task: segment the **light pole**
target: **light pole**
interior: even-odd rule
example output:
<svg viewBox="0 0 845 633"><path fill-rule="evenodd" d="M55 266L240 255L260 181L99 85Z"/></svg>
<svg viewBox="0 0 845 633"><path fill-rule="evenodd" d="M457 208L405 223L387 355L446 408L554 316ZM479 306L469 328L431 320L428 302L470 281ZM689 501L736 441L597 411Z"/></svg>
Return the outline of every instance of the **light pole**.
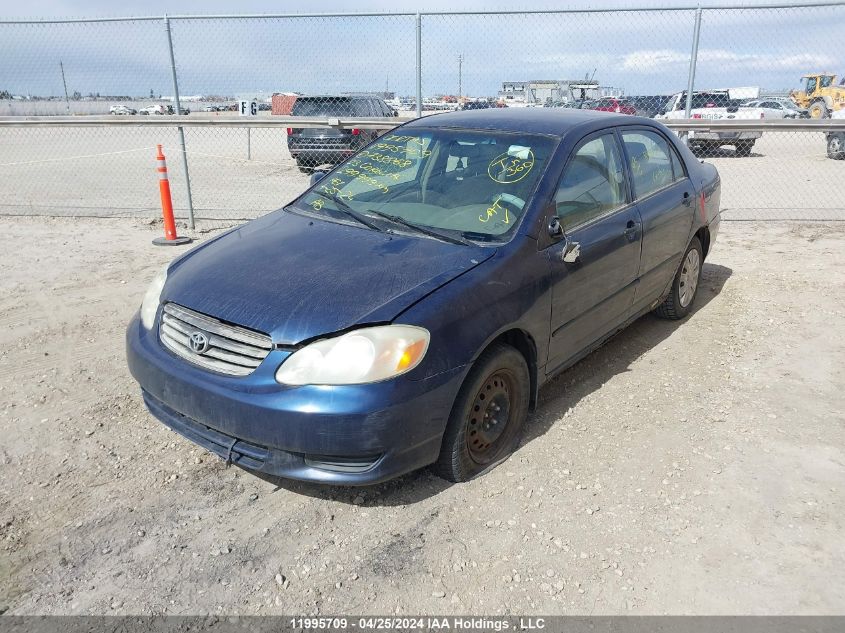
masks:
<svg viewBox="0 0 845 633"><path fill-rule="evenodd" d="M60 59L60 67L63 84L65 96L67 113L70 113L69 102L64 70L63 67L63 63Z"/></svg>
<svg viewBox="0 0 845 633"><path fill-rule="evenodd" d="M462 64L464 60L464 55L459 53L458 58L458 101L460 102L462 94Z"/></svg>

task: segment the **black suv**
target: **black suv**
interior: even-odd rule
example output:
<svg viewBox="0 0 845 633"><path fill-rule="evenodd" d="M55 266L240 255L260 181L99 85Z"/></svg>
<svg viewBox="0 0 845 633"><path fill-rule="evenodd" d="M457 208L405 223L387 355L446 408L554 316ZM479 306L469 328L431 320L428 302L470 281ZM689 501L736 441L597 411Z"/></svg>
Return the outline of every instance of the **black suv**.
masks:
<svg viewBox="0 0 845 633"><path fill-rule="evenodd" d="M307 172L320 165L340 163L379 136L380 130L325 128L288 128L287 141L288 148L301 171ZM387 105L383 99L370 96L343 96L326 95L298 97L295 102L291 114L295 116L329 118L385 118L398 116L397 112ZM386 128L394 127L395 123L391 122Z"/></svg>

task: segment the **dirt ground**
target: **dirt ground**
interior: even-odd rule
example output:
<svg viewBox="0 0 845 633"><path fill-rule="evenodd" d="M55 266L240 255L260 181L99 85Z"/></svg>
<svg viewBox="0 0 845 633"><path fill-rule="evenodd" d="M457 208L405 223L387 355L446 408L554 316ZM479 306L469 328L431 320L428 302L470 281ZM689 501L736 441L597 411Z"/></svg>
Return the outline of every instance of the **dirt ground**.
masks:
<svg viewBox="0 0 845 633"><path fill-rule="evenodd" d="M161 229L128 219L0 218L0 436L0 611L17 614L272 614L345 613L534 614L845 614L845 274L845 223L814 224L726 222L706 266L694 315L680 323L645 317L545 388L520 450L495 470L467 484L449 485L425 470L370 489L343 489L264 481L220 461L167 429L146 412L123 358L123 330L154 273L177 252L149 244Z"/></svg>

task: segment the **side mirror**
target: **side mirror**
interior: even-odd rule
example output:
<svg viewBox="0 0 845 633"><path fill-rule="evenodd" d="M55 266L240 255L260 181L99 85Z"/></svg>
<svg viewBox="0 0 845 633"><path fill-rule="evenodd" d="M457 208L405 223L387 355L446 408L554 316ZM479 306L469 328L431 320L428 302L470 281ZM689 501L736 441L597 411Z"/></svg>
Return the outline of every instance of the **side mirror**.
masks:
<svg viewBox="0 0 845 633"><path fill-rule="evenodd" d="M394 109L393 111L393 115L394 117L398 117L399 116L399 112L398 111Z"/></svg>
<svg viewBox="0 0 845 633"><path fill-rule="evenodd" d="M549 221L547 229L550 237L555 240L560 239L563 235L563 229L559 217L553 216Z"/></svg>
<svg viewBox="0 0 845 633"><path fill-rule="evenodd" d="M329 172L320 170L315 170L310 177L310 186L314 185L325 176Z"/></svg>

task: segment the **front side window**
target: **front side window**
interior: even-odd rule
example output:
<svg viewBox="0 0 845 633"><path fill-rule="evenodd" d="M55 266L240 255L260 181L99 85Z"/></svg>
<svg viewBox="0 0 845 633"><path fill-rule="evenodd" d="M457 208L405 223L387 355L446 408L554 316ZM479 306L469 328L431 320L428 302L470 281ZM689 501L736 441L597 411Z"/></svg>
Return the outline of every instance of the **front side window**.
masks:
<svg viewBox="0 0 845 633"><path fill-rule="evenodd" d="M446 231L469 239L492 240L510 233L519 222L556 142L554 138L537 135L485 131L414 128L389 132L328 174L294 204L297 208L326 215L329 220L341 219L344 206L377 222L388 215L416 225Z"/></svg>
<svg viewBox="0 0 845 633"><path fill-rule="evenodd" d="M642 198L671 184L674 180L672 160L667 140L655 132L639 130L622 131L622 136L628 156L630 173L631 173L636 197Z"/></svg>
<svg viewBox="0 0 845 633"><path fill-rule="evenodd" d="M617 141L613 133L606 133L583 143L574 153L562 177L555 195L556 212L565 230L571 229L613 212L627 203L625 192L623 165Z"/></svg>

